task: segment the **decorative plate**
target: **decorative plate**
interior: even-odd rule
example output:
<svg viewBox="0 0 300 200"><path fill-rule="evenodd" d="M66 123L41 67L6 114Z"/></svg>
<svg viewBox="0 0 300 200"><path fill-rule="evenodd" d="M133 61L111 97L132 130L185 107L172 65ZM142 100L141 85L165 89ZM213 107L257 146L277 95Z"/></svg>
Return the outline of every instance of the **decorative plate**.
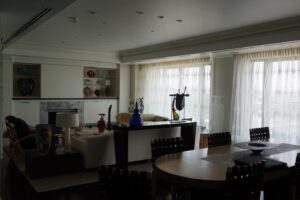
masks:
<svg viewBox="0 0 300 200"><path fill-rule="evenodd" d="M263 151L267 149L270 149L280 146L280 144L271 143L264 141L252 141L250 142L244 142L235 144L235 146L245 149L249 149L250 150L254 152L252 153L258 154Z"/></svg>
<svg viewBox="0 0 300 200"><path fill-rule="evenodd" d="M87 96L91 96L92 94L93 93L91 88L87 87L86 86L83 90L84 95Z"/></svg>

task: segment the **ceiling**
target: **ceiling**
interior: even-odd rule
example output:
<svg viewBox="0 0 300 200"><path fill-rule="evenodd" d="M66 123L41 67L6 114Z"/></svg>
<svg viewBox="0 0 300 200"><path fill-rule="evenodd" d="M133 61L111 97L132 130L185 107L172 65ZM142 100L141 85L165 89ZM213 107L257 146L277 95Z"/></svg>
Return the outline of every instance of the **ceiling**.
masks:
<svg viewBox="0 0 300 200"><path fill-rule="evenodd" d="M291 17L300 16L300 0L187 0L76 0L76 1L36 28L22 37L19 42L23 43L67 48L71 48L105 52L116 52L156 44L179 40L252 25Z"/></svg>

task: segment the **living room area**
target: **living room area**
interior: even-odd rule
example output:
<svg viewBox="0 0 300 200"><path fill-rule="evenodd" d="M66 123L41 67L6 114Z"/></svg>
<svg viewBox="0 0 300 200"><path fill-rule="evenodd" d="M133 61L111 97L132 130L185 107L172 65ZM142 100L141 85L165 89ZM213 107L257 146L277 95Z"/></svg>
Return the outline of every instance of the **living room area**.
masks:
<svg viewBox="0 0 300 200"><path fill-rule="evenodd" d="M242 3L232 0L231 4L205 1L183 3L179 0L156 1L151 2L106 0L97 1L69 0L38 3L32 0L27 6L22 3L14 8L10 2L4 2L4 10L14 9L22 17L1 12L1 73L1 172L1 198L9 200L22 199L98 199L103 193L99 185L102 166L120 166L129 170L149 172L154 180L153 168L154 164L153 141L164 138L178 138L182 143L181 151L197 150L208 147L203 138L208 133L230 132L233 144L249 140L249 128L269 126L276 141L299 145L298 130L299 108L299 80L296 72L299 68L300 46L299 3L292 1L272 4L272 8L266 12L267 2ZM156 199L171 199L173 186L164 191Z"/></svg>

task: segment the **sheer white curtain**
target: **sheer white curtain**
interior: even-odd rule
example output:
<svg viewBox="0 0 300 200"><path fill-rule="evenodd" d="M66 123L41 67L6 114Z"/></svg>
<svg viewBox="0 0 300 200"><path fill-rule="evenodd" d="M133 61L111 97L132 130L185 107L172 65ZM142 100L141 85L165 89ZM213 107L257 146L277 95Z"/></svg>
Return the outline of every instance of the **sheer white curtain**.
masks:
<svg viewBox="0 0 300 200"><path fill-rule="evenodd" d="M235 141L242 141L249 140L249 129L257 127L268 126L271 132L271 136L278 141L285 142L300 143L300 55L300 49L287 49L282 50L254 53L235 56L234 63L234 73L233 94L231 112L231 130Z"/></svg>
<svg viewBox="0 0 300 200"><path fill-rule="evenodd" d="M183 93L184 87L187 86L186 93L190 94L190 96L185 98L185 111L180 111L181 118L183 117L187 118L191 117L196 120L198 125L204 126L208 127L209 115L210 88L211 72L211 67L209 58L203 59L193 59L189 60L173 61L157 63L141 65L139 65L137 95L139 97L144 97L144 113L151 113L168 117L171 117L171 100L170 94L176 94L180 88L180 93Z"/></svg>

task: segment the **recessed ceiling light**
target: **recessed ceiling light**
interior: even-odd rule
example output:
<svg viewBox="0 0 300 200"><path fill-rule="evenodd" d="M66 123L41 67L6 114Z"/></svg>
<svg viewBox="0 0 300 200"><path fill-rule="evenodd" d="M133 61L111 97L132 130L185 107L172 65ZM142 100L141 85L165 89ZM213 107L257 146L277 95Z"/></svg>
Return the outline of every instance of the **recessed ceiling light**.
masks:
<svg viewBox="0 0 300 200"><path fill-rule="evenodd" d="M158 18L163 19L165 17L163 16L158 16Z"/></svg>
<svg viewBox="0 0 300 200"><path fill-rule="evenodd" d="M86 13L88 14L92 14L90 15L96 14L96 11L92 10L87 10Z"/></svg>
<svg viewBox="0 0 300 200"><path fill-rule="evenodd" d="M151 30L151 32L155 32L155 30Z"/></svg>
<svg viewBox="0 0 300 200"><path fill-rule="evenodd" d="M105 25L108 23L104 21L104 22L101 23Z"/></svg>
<svg viewBox="0 0 300 200"><path fill-rule="evenodd" d="M79 18L74 16L70 17L69 16L69 21L72 23L77 23L79 20Z"/></svg>
<svg viewBox="0 0 300 200"><path fill-rule="evenodd" d="M141 15L144 13L141 11L136 11L136 14Z"/></svg>
<svg viewBox="0 0 300 200"><path fill-rule="evenodd" d="M182 22L184 20L181 19L179 19L175 21L179 22Z"/></svg>

